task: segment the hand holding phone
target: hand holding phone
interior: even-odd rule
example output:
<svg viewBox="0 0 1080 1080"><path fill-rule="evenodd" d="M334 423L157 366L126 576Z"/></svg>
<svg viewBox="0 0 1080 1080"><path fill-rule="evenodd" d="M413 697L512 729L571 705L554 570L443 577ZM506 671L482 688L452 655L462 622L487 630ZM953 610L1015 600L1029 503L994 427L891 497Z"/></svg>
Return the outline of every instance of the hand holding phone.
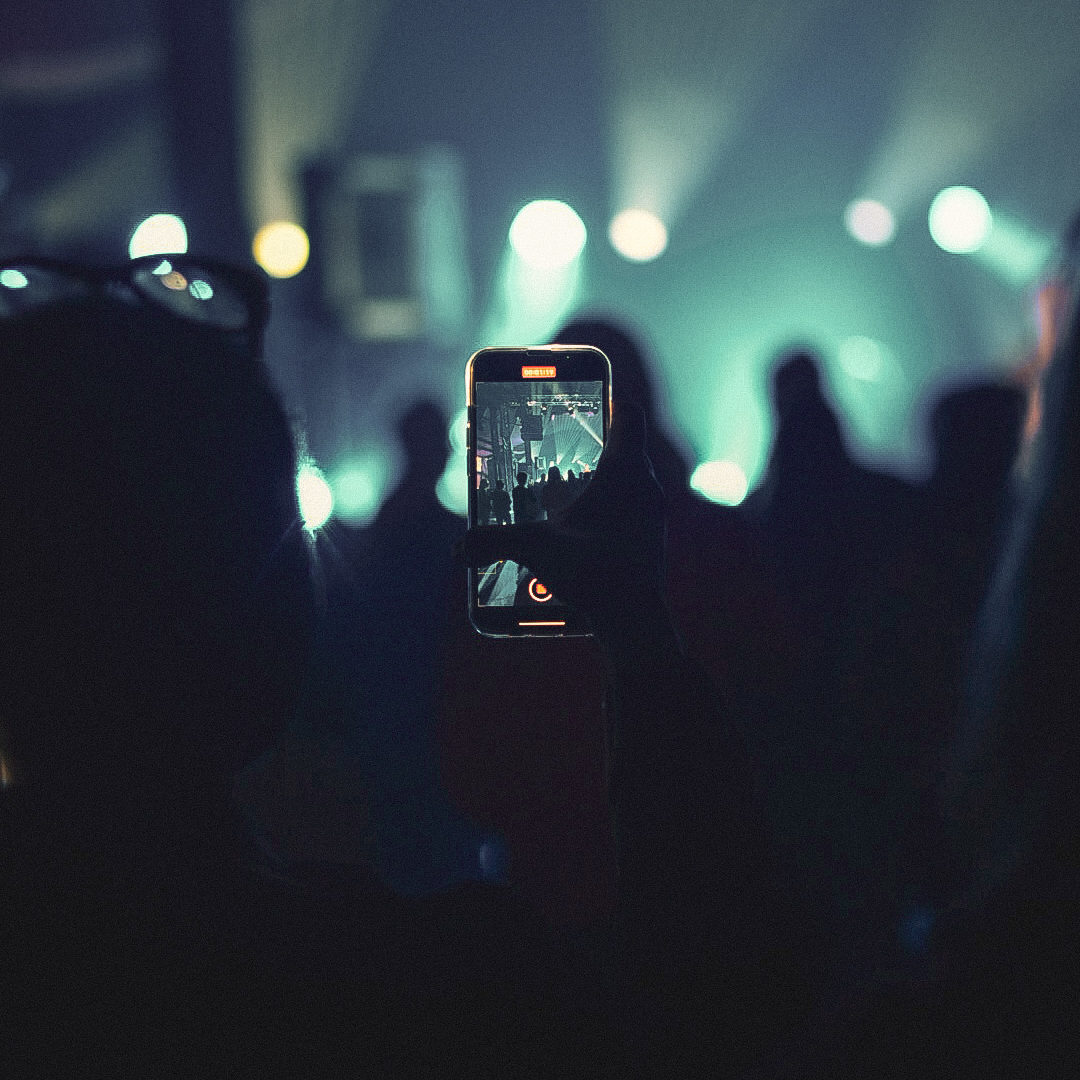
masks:
<svg viewBox="0 0 1080 1080"><path fill-rule="evenodd" d="M639 408L629 404L616 407L607 443L586 492L558 519L503 527L490 525L471 528L463 543L462 554L469 564L488 565L502 558L528 567L583 620L587 629L602 634L635 611L651 609L661 594L664 535L663 498L645 452L645 419Z"/></svg>
<svg viewBox="0 0 1080 1080"><path fill-rule="evenodd" d="M544 525L537 537L552 536L551 528L568 515L590 487L610 427L611 367L603 352L588 346L555 345L531 347L482 349L471 357L467 367L468 445L469 526L526 529ZM561 636L589 634L588 622L533 565L499 556L469 567L469 615L478 632L493 636Z"/></svg>

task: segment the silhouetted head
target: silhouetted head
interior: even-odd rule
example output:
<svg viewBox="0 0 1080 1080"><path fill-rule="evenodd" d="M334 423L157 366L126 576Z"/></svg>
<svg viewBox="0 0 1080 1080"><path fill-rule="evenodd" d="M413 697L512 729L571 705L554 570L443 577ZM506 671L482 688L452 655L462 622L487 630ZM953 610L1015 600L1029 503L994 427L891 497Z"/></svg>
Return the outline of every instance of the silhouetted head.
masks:
<svg viewBox="0 0 1080 1080"><path fill-rule="evenodd" d="M772 373L771 384L771 399L778 417L781 421L790 416L813 409L817 409L828 405L823 393L819 356L809 349L799 348L783 353L778 359Z"/></svg>
<svg viewBox="0 0 1080 1080"><path fill-rule="evenodd" d="M25 786L92 844L115 842L132 852L175 846L184 833L206 837L228 798L230 777L282 727L297 691L313 614L307 543L299 522L295 488L296 460L290 427L253 346L262 323L227 332L119 292L73 288L37 308L0 311L0 358L6 381L0 400L0 592L4 597L0 709Z"/></svg>
<svg viewBox="0 0 1080 1080"><path fill-rule="evenodd" d="M559 468L555 465L550 465L547 475L548 482L562 482L562 477Z"/></svg>
<svg viewBox="0 0 1080 1080"><path fill-rule="evenodd" d="M991 493L1003 487L1020 447L1025 401L1023 390L1012 385L989 383L977 383L953 389L943 395L931 412L930 431L936 455L932 482L947 487L961 487L973 493Z"/></svg>
<svg viewBox="0 0 1080 1080"><path fill-rule="evenodd" d="M420 400L411 405L401 417L397 430L406 454L408 472L438 479L445 467L450 450L448 438L448 418L442 406L430 400Z"/></svg>
<svg viewBox="0 0 1080 1080"><path fill-rule="evenodd" d="M528 477L527 473L523 472L518 472L516 478L519 485L523 486L527 485Z"/></svg>
<svg viewBox="0 0 1080 1080"><path fill-rule="evenodd" d="M562 343L588 345L601 349L611 362L613 386L616 398L638 404L646 414L647 421L653 422L656 412L656 395L651 372L643 348L630 332L613 319L590 317L579 317L568 322L559 330L556 340Z"/></svg>
<svg viewBox="0 0 1080 1080"><path fill-rule="evenodd" d="M687 453L668 432L660 418L661 403L658 398L653 372L645 349L631 332L614 319L598 317L578 317L565 324L558 333L557 342L590 345L602 350L611 362L613 395L615 401L627 401L637 404L645 414L648 430L647 452L660 485L669 497L687 490L690 471Z"/></svg>
<svg viewBox="0 0 1080 1080"><path fill-rule="evenodd" d="M771 393L777 428L769 468L804 478L809 475L828 483L830 473L848 459L838 415L824 393L820 358L813 350L798 347L781 354L772 372Z"/></svg>

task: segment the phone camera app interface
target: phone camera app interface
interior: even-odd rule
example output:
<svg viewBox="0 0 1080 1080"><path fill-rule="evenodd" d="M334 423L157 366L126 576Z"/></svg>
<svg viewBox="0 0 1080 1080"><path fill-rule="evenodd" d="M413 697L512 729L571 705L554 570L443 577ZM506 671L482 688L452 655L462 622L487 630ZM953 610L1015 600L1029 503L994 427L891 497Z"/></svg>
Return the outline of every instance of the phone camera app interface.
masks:
<svg viewBox="0 0 1080 1080"><path fill-rule="evenodd" d="M603 383L599 381L477 382L475 389L476 413L476 500L478 524L517 524L555 519L587 488L603 447ZM480 568L478 587L480 605L503 607L559 604L549 589L525 568L507 560Z"/></svg>

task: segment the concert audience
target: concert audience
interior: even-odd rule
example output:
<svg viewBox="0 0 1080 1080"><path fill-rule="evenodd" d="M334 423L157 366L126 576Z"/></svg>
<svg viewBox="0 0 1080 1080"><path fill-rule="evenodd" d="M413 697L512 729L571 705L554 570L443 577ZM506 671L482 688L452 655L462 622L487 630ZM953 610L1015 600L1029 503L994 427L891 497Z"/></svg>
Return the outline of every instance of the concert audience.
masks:
<svg viewBox="0 0 1080 1080"><path fill-rule="evenodd" d="M311 540L297 516L293 435L258 354L267 298L259 277L181 256L163 273L139 261L114 271L25 261L29 293L0 298L0 355L9 374L0 413L0 580L5 601L0 688L0 903L7 929L0 1039L10 1072L269 1076L419 1069L444 1075L1057 1076L1077 1057L1071 967L1077 930L1075 670L1066 646L1077 636L1080 326L1071 279L1029 478L1013 504L1008 483L1021 432L1022 401L993 385L951 393L935 411L936 470L921 489L855 463L811 349L784 355L771 382L778 432L762 487L743 510L711 508L689 490L686 457L664 433L639 347L614 323L571 323L565 340L604 347L629 398L617 406L609 444L577 501L546 519L476 527L461 540L461 558L475 564L512 557L588 615L595 642L479 642L440 624L455 591L446 551L460 533L430 498L444 442L441 417L421 405L403 418L407 479L356 548L359 589L317 592ZM420 754L430 795L444 781L469 825L426 796L413 802L417 833L444 821L444 890L418 897L366 859L294 863L253 839L235 784L277 742L322 669L310 660L331 603L335 647L355 644L354 686L336 699L363 708L383 754ZM510 889L468 880L447 850L476 850L485 830L506 831L511 852L526 851L524 819L564 813L572 890L591 892L588 904L527 905L529 871ZM463 732L501 687L479 758ZM562 694L538 693L533 713L520 705L527 678L549 687L553 670ZM445 776L439 779L431 726L440 703ZM484 790L492 775L531 783L526 793ZM552 935L550 922L588 926L586 935ZM605 723L610 819L602 810ZM212 279L217 303L186 285ZM579 788L560 782L570 760Z"/></svg>

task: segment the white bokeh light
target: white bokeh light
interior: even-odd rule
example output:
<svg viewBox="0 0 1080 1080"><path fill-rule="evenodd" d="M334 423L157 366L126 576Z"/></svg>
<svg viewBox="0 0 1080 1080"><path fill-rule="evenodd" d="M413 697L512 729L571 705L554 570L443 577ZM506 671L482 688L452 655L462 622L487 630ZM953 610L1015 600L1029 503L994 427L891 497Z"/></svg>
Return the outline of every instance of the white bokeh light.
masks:
<svg viewBox="0 0 1080 1080"><path fill-rule="evenodd" d="M186 226L181 218L173 214L162 213L152 215L141 222L134 231L129 242L129 256L133 259L144 256L160 254L182 254L188 251L188 236Z"/></svg>
<svg viewBox="0 0 1080 1080"><path fill-rule="evenodd" d="M662 220L654 213L644 209L632 208L621 211L613 218L609 226L608 235L613 248L626 259L636 262L645 262L653 260L663 253L668 243L668 231Z"/></svg>
<svg viewBox="0 0 1080 1080"><path fill-rule="evenodd" d="M937 245L947 252L957 254L970 254L979 250L989 236L992 225L992 215L986 200L979 192L969 187L957 186L945 189L936 196L931 204L928 215L928 223L931 235Z"/></svg>
<svg viewBox="0 0 1080 1080"><path fill-rule="evenodd" d="M521 259L530 266L545 269L557 269L568 265L579 256L586 242L586 229L579 215L566 203L556 200L536 200L523 207L515 217L510 228L509 237L512 248Z"/></svg>
<svg viewBox="0 0 1080 1080"><path fill-rule="evenodd" d="M860 242L869 246L882 246L890 242L895 235L896 227L894 216L887 206L875 199L858 199L849 204L845 211L845 225L850 235Z"/></svg>
<svg viewBox="0 0 1080 1080"><path fill-rule="evenodd" d="M748 493L748 479L744 470L737 463L727 459L702 462L695 469L690 480L691 487L709 500L725 505L734 506L742 502Z"/></svg>
<svg viewBox="0 0 1080 1080"><path fill-rule="evenodd" d="M332 490L321 470L311 462L304 462L297 471L296 488L301 516L305 528L312 532L324 525L333 513L334 501Z"/></svg>

